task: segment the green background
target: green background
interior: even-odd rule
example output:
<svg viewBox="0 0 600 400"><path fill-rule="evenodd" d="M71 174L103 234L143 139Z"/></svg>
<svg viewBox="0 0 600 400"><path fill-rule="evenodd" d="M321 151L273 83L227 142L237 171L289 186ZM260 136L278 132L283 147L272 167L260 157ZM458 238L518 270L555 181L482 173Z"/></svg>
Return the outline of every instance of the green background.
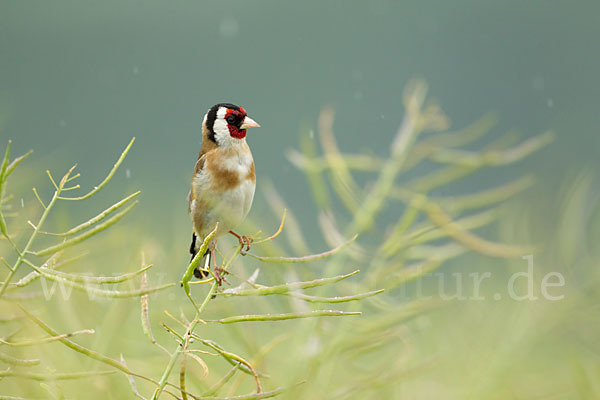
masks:
<svg viewBox="0 0 600 400"><path fill-rule="evenodd" d="M458 130L491 111L499 117L490 140L514 129L526 139L549 129L557 133L557 141L515 166L476 174L469 181L433 193L444 195L475 192L532 171L538 178L536 186L506 205L506 217L483 233L510 243L534 243L544 250L536 256L542 272L559 271L567 275L566 302L463 302L417 319L406 329L415 335L382 354L367 354L373 361L395 357L418 361L417 373L372 384L378 398L510 398L592 398L600 392L597 384L598 368L597 268L599 220L598 193L600 62L600 3L596 1L270 1L0 1L0 143L12 138L14 155L35 149L20 179L11 183L30 210L37 202L29 188L36 184L44 197L51 193L42 171L49 168L57 176L77 162L85 190L100 181L131 137L137 137L133 148L109 189L87 203L62 206L51 228L61 232L134 190L142 190L140 206L126 220L127 228L117 228L100 243L115 253L95 250L93 268L96 274L131 271L139 264L139 248L143 247L158 279L178 280L185 268L191 227L185 201L201 138L200 125L206 109L223 100L243 106L263 127L247 132L256 163L257 192L250 218L268 233L277 223L262 193L267 181L275 186L299 220L314 248L323 249L314 205L304 175L287 160L286 151L299 148L299 137L316 127L319 111L328 104L336 108L335 133L342 152L368 152L384 157L403 117L402 91L415 76L428 81L429 99L438 102ZM54 321L65 331L95 326L100 339L83 339L91 346L118 359L117 343L127 350L134 368L156 367L154 377L163 370L164 356L147 354L148 343L140 340L137 303L85 303L64 303L54 310ZM468 255L442 271L494 271L495 280L485 293L505 284L511 273L525 269L523 259L508 263ZM301 338L279 351L267 370L282 382L304 355L285 348L302 342ZM327 398L361 374L345 376L342 362L326 364L332 377L327 391L311 385L307 392ZM249 330L254 347L296 325L271 325ZM130 392L123 378L107 390L100 377L93 398ZM179 291L176 296L156 296L155 314L174 307L175 299L187 307L187 300ZM245 331L240 329L221 340L238 351ZM66 393L85 393L85 383L68 383ZM411 298L412 291L392 294L400 303ZM231 303L220 303L227 313L240 313ZM47 351L50 358L67 351L57 346ZM336 328L335 322L319 331L325 337ZM381 236L362 237L368 244ZM173 347L164 331L160 338ZM395 221L399 212L387 211ZM369 369L369 362L353 367ZM84 370L97 365L83 362ZM371 179L360 175L361 184Z"/></svg>
<svg viewBox="0 0 600 400"><path fill-rule="evenodd" d="M597 43L600 7L597 2L525 1L332 1L314 2L236 1L170 2L138 1L96 2L74 1L32 2L2 1L0 16L0 101L4 125L0 135L13 139L18 150L36 149L36 158L51 155L61 168L77 162L90 183L103 175L107 156L115 154L134 135L138 140L127 162L134 185L143 191L146 211L162 209L155 219L183 224L186 218L184 199L200 142L200 125L203 114L212 105L225 100L244 106L264 128L250 132L248 140L255 156L259 181L269 179L277 185L300 214L305 208L301 197L306 188L302 177L285 158L285 150L297 146L300 127L314 127L319 109L328 104L337 108L336 131L343 151L356 151L366 148L382 156L402 117L401 90L410 78L423 77L430 85L430 96L437 99L457 129L469 124L488 111L497 112L501 121L497 133L513 128L529 136L551 128L558 133L558 142L528 165L546 180L559 180L570 166L596 163L600 147L598 102L600 59Z"/></svg>

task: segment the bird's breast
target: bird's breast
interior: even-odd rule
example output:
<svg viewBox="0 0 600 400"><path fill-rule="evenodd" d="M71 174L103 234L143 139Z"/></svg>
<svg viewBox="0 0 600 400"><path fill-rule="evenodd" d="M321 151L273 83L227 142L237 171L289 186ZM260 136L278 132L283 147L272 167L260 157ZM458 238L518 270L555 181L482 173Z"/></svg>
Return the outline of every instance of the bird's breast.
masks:
<svg viewBox="0 0 600 400"><path fill-rule="evenodd" d="M254 165L251 154L247 153L233 152L215 152L207 155L203 168L194 176L193 183L194 206L191 213L198 226L214 226L216 222L220 223L219 232L226 232L235 228L245 218L249 211L252 203L255 189L255 180Z"/></svg>

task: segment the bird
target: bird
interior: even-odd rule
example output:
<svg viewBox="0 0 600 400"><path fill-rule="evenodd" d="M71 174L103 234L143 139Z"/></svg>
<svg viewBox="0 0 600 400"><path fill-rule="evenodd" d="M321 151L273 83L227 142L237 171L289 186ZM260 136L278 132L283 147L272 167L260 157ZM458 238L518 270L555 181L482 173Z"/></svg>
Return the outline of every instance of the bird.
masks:
<svg viewBox="0 0 600 400"><path fill-rule="evenodd" d="M202 122L202 142L199 154L194 168L190 191L188 195L188 211L193 224L192 239L190 251L193 260L203 240L218 225L218 229L205 252L203 268L195 267L194 276L199 279L208 277L211 260L214 266L213 271L218 284L223 284L222 269L217 267L214 254L218 237L230 233L236 237L242 246L249 250L251 238L244 235L239 235L233 231L246 217L252 205L256 184L255 166L251 151L246 141L246 129L261 127L258 123L248 116L245 108L229 103L218 103L211 107L205 115Z"/></svg>

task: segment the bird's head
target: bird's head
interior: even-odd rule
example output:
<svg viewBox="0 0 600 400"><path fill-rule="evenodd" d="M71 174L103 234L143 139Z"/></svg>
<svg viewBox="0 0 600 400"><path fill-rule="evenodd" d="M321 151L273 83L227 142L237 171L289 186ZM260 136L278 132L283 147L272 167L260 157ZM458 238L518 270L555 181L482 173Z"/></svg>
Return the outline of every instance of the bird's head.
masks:
<svg viewBox="0 0 600 400"><path fill-rule="evenodd" d="M230 146L244 140L246 135L246 129L261 126L248 116L244 108L228 103L219 103L210 108L203 120L203 127L206 131L207 138L219 146Z"/></svg>

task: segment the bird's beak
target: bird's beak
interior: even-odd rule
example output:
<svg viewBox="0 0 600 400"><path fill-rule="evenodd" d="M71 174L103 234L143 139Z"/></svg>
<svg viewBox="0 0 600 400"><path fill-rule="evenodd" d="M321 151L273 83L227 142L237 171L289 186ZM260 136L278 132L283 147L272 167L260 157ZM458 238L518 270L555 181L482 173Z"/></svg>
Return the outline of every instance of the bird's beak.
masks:
<svg viewBox="0 0 600 400"><path fill-rule="evenodd" d="M260 126L257 122L250 118L251 117L246 116L241 126L240 125L240 129L244 129L260 127Z"/></svg>

